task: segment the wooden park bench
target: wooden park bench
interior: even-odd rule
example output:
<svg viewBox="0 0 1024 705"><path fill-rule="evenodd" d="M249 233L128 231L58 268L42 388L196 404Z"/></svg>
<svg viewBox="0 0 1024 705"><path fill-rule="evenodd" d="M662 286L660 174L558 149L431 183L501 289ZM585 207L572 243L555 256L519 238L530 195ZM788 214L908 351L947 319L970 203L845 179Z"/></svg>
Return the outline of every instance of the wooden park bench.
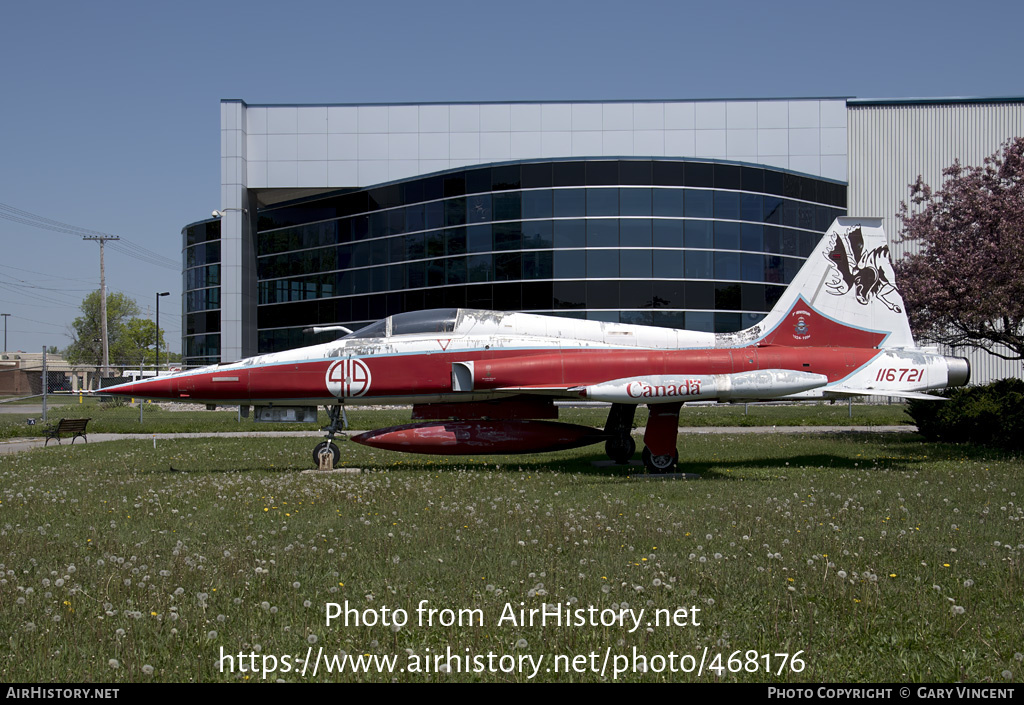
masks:
<svg viewBox="0 0 1024 705"><path fill-rule="evenodd" d="M91 418L77 419L69 419L65 418L60 420L57 424L49 426L46 430L46 440L44 447L48 444L49 440L56 438L60 444L61 434L73 434L72 441L72 445L78 437L82 437L87 442L86 427Z"/></svg>

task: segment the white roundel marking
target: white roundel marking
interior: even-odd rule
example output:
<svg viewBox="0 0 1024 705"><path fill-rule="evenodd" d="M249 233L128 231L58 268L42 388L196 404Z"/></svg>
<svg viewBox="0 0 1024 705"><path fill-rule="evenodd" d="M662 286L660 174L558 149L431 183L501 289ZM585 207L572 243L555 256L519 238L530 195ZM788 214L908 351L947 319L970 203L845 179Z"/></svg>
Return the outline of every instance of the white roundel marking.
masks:
<svg viewBox="0 0 1024 705"><path fill-rule="evenodd" d="M347 397L360 397L367 393L371 384L371 374L369 368L361 359L345 359L334 362L328 369L326 375L326 385L329 392L332 396L340 398Z"/></svg>

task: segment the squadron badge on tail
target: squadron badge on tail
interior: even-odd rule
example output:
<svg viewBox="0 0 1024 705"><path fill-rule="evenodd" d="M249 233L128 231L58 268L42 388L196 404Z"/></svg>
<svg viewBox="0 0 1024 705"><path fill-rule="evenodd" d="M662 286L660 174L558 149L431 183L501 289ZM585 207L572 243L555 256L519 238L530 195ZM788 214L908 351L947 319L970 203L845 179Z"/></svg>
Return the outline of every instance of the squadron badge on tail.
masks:
<svg viewBox="0 0 1024 705"><path fill-rule="evenodd" d="M890 259L888 245L884 244L865 251L863 237L860 227L855 227L842 234L835 234L826 255L831 266L831 279L825 284L829 293L838 296L845 295L852 289L859 304L867 305L875 296L894 313L902 313L902 306L886 298L893 294L901 299L898 288L893 284L895 276Z"/></svg>

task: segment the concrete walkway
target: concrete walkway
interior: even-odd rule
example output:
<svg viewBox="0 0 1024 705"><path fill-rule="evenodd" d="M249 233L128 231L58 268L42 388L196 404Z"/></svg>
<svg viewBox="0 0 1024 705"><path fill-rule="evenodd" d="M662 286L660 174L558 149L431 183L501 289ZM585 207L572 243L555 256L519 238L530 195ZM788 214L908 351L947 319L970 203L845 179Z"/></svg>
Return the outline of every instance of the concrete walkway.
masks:
<svg viewBox="0 0 1024 705"><path fill-rule="evenodd" d="M837 433L916 433L916 427L911 425L893 426L758 426L736 427L680 427L679 435L723 434L748 434L767 433L780 434ZM186 438L293 437L322 438L324 434L318 431L267 431L259 432L183 433L126 434L112 433L89 434L89 443L119 440L170 440ZM45 446L45 438L17 438L0 441L0 455L8 455ZM61 445L51 440L50 448L60 447L66 449L72 445L69 439L62 439ZM355 435L363 431L356 430L344 432L338 435ZM634 434L642 435L645 429L641 427L634 430ZM85 445L81 438L74 442L75 447Z"/></svg>
<svg viewBox="0 0 1024 705"><path fill-rule="evenodd" d="M250 437L303 437L316 438L325 435L317 431L300 431L294 432L269 431L261 432L186 433L123 434L119 433L88 433L88 443L122 440L170 440L184 438L227 438ZM25 438L0 440L0 455L13 454L22 451L42 447L54 448L56 447L67 448L71 446L71 439L63 438L58 446L57 440L51 440L47 447L45 438ZM80 437L73 442L75 447L86 445Z"/></svg>

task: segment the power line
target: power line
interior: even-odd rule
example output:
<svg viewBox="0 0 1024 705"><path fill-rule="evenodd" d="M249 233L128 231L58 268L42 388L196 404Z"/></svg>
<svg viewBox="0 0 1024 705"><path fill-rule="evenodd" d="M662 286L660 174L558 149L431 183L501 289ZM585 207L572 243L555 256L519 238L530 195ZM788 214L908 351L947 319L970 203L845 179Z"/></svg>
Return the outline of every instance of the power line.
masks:
<svg viewBox="0 0 1024 705"><path fill-rule="evenodd" d="M69 306L69 301L61 301L42 294L35 294L33 298L37 300L52 303L61 306ZM0 289L2 289L17 294L21 293L21 288L11 284L0 282ZM58 292L54 292L58 295L63 295Z"/></svg>
<svg viewBox="0 0 1024 705"><path fill-rule="evenodd" d="M34 319L27 318L12 314L11 317L17 319L37 324L50 326L54 327L65 328L65 326L61 324L55 324L43 321L39 321Z"/></svg>
<svg viewBox="0 0 1024 705"><path fill-rule="evenodd" d="M67 310L68 304L63 302L46 305L42 304L30 304L19 301L13 301L4 299L0 299L0 303L5 303L13 306L26 307L50 309L56 309Z"/></svg>
<svg viewBox="0 0 1024 705"><path fill-rule="evenodd" d="M0 277L5 277L12 280L15 283L22 288L38 289L38 290L58 292L75 292L92 291L95 289L72 289L51 287L47 287L36 284L32 284L27 281L0 272Z"/></svg>
<svg viewBox="0 0 1024 705"><path fill-rule="evenodd" d="M9 269L37 275L49 278L61 280L76 281L82 282L97 286L96 280L83 279L63 276L59 277L53 277L51 274L12 266L0 264L0 268Z"/></svg>
<svg viewBox="0 0 1024 705"><path fill-rule="evenodd" d="M112 249L120 253L152 265L181 271L179 262L128 240L114 235L65 223L16 208L8 204L0 203L0 218L10 221L50 231L96 239L101 238L109 240L120 240L122 245L112 245Z"/></svg>

